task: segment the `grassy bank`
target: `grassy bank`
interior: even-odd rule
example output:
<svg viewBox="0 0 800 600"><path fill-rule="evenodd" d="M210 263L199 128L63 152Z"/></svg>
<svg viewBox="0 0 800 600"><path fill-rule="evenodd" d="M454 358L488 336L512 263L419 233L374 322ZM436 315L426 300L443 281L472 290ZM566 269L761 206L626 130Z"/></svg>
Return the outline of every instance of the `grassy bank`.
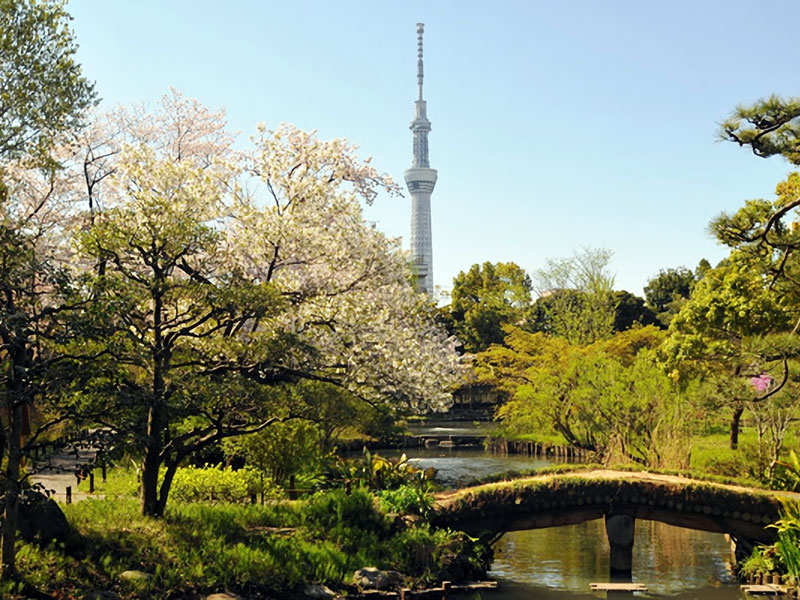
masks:
<svg viewBox="0 0 800 600"><path fill-rule="evenodd" d="M433 528L393 512L392 498L384 499L358 488L348 495L341 489L318 494L303 502L283 502L267 506L222 504L172 503L163 520L141 517L136 499L122 497L86 501L63 507L74 532L65 544L22 544L18 557L22 583L3 589L2 598L50 597L55 598L85 598L94 592L111 591L123 599L144 598L199 598L206 594L230 590L246 597L277 598L299 598L306 583L322 583L342 592L355 591L349 586L354 570L367 566L398 570L406 575L404 585L426 585L444 577L454 580L459 573L479 573L486 565L483 551L462 534ZM148 574L146 580L135 582L123 581L121 574L134 569Z"/></svg>
<svg viewBox="0 0 800 600"><path fill-rule="evenodd" d="M669 470L661 469L660 472L675 474L718 481L770 487L773 483L769 477L769 466L772 460L772 451L766 435L762 441L760 451L758 436L752 427L746 427L740 432L738 449L734 450L729 447L729 435L727 431L698 433L692 436L689 451L685 461L688 467ZM492 433L493 440L503 440L513 443L532 443L557 446L562 446L566 443L561 435L536 432L523 434L514 434L498 429ZM782 459L787 455L789 449L797 449L800 445L800 437L794 432L789 432L783 442Z"/></svg>

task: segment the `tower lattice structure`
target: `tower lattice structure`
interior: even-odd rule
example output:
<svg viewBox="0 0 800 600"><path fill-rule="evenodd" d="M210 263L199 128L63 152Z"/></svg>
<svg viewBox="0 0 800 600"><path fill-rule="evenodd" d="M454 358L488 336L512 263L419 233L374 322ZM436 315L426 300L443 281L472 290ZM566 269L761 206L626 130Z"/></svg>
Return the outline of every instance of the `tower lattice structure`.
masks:
<svg viewBox="0 0 800 600"><path fill-rule="evenodd" d="M413 156L412 167L404 172L404 178L412 199L410 247L419 289L431 295L433 294L432 244L430 198L437 180L437 171L429 167L428 134L431 129L431 124L427 117L427 109L426 102L423 98L423 42L424 24L417 23L418 49L417 73L418 87L418 98L415 103L415 117L410 126L413 136Z"/></svg>

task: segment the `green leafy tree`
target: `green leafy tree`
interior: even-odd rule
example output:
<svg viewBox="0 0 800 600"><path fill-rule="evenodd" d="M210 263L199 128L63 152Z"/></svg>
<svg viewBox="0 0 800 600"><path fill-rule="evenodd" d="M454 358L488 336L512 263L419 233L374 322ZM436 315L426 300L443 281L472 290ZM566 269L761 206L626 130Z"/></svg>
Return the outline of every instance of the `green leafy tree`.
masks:
<svg viewBox="0 0 800 600"><path fill-rule="evenodd" d="M539 296L529 327L565 338L575 344L586 344L608 337L613 333L616 316L616 301L613 290L615 276L608 269L612 253L608 250L587 248L571 257L547 260L547 266L536 273L536 286Z"/></svg>
<svg viewBox="0 0 800 600"><path fill-rule="evenodd" d="M800 327L796 308L800 299L800 287L797 283L800 270L797 253L800 248L800 233L798 229L800 201L800 174L794 172L776 186L776 199L771 201L763 199L749 200L735 213L721 215L711 223L710 227L720 241L732 249L732 255L743 257L749 268L762 276L766 290L785 307L794 323L788 336L783 336L777 347L764 349L765 354L782 358L784 375L778 379L782 382L770 393L776 393L789 379L789 360L795 356L796 335ZM750 148L755 155L762 157L781 156L794 165L800 164L800 142L798 138L800 123L800 99L788 99L772 96L748 106L741 106L722 124L721 133L723 138Z"/></svg>
<svg viewBox="0 0 800 600"><path fill-rule="evenodd" d="M629 292L623 290L613 292L614 308L614 323L613 327L615 332L620 332L628 330L638 324L644 326L658 324L656 314L645 305L645 300Z"/></svg>
<svg viewBox="0 0 800 600"><path fill-rule="evenodd" d="M659 271L658 275L650 279L644 288L645 296L648 306L656 312L659 321L664 327L668 327L670 322L685 301L689 298L696 280L695 275L692 271L684 267L679 267Z"/></svg>
<svg viewBox="0 0 800 600"><path fill-rule="evenodd" d="M85 109L94 103L94 93L73 57L76 49L63 3L50 1L0 0L0 404L0 462L3 466L3 520L0 547L0 578L7 579L16 574L16 539L20 493L25 483L22 463L49 432L67 419L57 401L70 370L62 366L70 357L58 346L68 334L70 314L82 305L74 298L76 282L67 269L71 252L67 239L78 212L65 193L75 172L57 169L58 163L72 158L63 139L82 123Z"/></svg>
<svg viewBox="0 0 800 600"><path fill-rule="evenodd" d="M695 280L698 281L702 279L708 271L709 271L713 268L707 259L703 258L699 262L694 272Z"/></svg>
<svg viewBox="0 0 800 600"><path fill-rule="evenodd" d="M54 139L65 132L78 129L84 120L86 110L94 103L95 95L92 84L83 77L80 66L74 58L77 48L69 23L70 17L61 1L0 0L0 159L18 158L26 155L40 159L48 158Z"/></svg>
<svg viewBox="0 0 800 600"><path fill-rule="evenodd" d="M296 419L277 423L251 435L234 438L227 444L229 452L244 456L248 464L254 467L279 487L286 488L293 477L305 470L313 470L322 457L320 445L320 431L314 424L304 420Z"/></svg>
<svg viewBox="0 0 800 600"><path fill-rule="evenodd" d="M748 259L752 267L765 275L770 290L783 297L786 302L796 305L800 297L800 285L795 283L800 266L797 255L800 246L800 173L794 172L776 186L776 198L772 201L761 199L747 201L744 206L732 215L724 214L711 222L711 229L720 241Z"/></svg>
<svg viewBox="0 0 800 600"><path fill-rule="evenodd" d="M679 267L659 271L658 275L649 280L644 289L646 299L649 305L658 312L663 312L668 304L678 297L688 299L695 281L694 273L684 267Z"/></svg>
<svg viewBox="0 0 800 600"><path fill-rule="evenodd" d="M588 306L591 302L591 298L584 293L576 290L557 290L537 298L533 305L524 324L524 329L533 332L537 331L557 335L556 325L563 314L574 317L590 310ZM613 291L610 295L610 308L613 312L612 331L618 332L627 330L636 325L650 325L658 323L655 313L646 306L644 300L626 291ZM561 315L555 313L561 310Z"/></svg>
<svg viewBox="0 0 800 600"><path fill-rule="evenodd" d="M364 412L373 408L357 397L341 387L326 382L310 381L303 381L293 386L289 392L294 397L288 401L297 407L296 412L303 418L314 423L320 432L319 443L324 453L331 452L334 448L337 436L349 428L359 429L364 423Z"/></svg>
<svg viewBox="0 0 800 600"><path fill-rule="evenodd" d="M573 345L563 338L509 328L505 346L494 346L476 358L479 377L506 390L512 399L497 410L497 417L509 433L524 434L554 431L562 436L566 443L594 451L604 460L610 460L616 455L648 465L684 465L688 456L688 431L683 401L674 383L655 362L650 351L661 343L665 335L654 326L634 328L587 346Z"/></svg>
<svg viewBox="0 0 800 600"><path fill-rule="evenodd" d="M465 351L472 353L486 349L492 344L502 344L504 335L502 325L518 323L523 317L531 302L531 280L524 270L514 263L487 263L473 265L468 272L460 272L454 279L449 313L454 333L462 341Z"/></svg>
<svg viewBox="0 0 800 600"><path fill-rule="evenodd" d="M748 383L749 379L771 368L780 369L794 352L786 340L779 335L788 328L791 316L783 300L772 292L765 277L753 268L746 255L733 253L726 266L709 271L696 286L689 301L683 306L670 325L670 336L663 349L670 364L677 365L693 375L701 374L720 383L724 404L733 408L730 430L730 447L737 448L740 422L747 401L757 403L775 391L759 394ZM779 371L774 375L777 381L786 381Z"/></svg>

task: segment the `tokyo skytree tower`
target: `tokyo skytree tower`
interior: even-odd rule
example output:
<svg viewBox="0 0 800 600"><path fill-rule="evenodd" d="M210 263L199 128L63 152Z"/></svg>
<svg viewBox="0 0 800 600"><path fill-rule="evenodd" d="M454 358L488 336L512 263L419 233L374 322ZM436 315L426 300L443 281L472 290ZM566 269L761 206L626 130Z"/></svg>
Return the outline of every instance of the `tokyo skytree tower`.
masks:
<svg viewBox="0 0 800 600"><path fill-rule="evenodd" d="M410 126L413 136L413 156L412 167L404 172L404 178L412 199L410 248L419 289L431 295L433 294L432 245L430 200L437 179L437 170L430 168L428 150L428 134L432 128L426 114L426 102L423 98L423 42L424 24L417 23L418 47L417 75L418 85L418 98L415 103L415 117Z"/></svg>

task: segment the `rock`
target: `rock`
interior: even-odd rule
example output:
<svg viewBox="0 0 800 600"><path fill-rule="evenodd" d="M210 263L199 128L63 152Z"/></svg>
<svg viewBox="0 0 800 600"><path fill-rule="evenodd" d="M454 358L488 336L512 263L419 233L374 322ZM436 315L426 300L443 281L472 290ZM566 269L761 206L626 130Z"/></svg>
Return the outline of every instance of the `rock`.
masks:
<svg viewBox="0 0 800 600"><path fill-rule="evenodd" d="M30 542L49 542L54 540L60 542L66 542L70 531L70 527L64 514L56 502L42 493L31 489L27 489L20 495L18 519L18 534L21 539ZM4 509L4 502L0 498L0 515Z"/></svg>
<svg viewBox="0 0 800 600"><path fill-rule="evenodd" d="M335 598L336 594L326 586L319 584L310 584L305 586L303 592L305 596L318 599L326 599L324 600Z"/></svg>
<svg viewBox="0 0 800 600"><path fill-rule="evenodd" d="M220 593L217 593L206 596L206 600L245 600L240 596L230 592L224 592Z"/></svg>
<svg viewBox="0 0 800 600"><path fill-rule="evenodd" d="M127 570L119 574L119 579L137 587L142 587L148 584L152 578L151 574L138 570Z"/></svg>
<svg viewBox="0 0 800 600"><path fill-rule="evenodd" d="M402 583L403 575L396 571L382 571L374 567L366 567L356 571L353 577L353 581L360 589L387 590L398 586Z"/></svg>

